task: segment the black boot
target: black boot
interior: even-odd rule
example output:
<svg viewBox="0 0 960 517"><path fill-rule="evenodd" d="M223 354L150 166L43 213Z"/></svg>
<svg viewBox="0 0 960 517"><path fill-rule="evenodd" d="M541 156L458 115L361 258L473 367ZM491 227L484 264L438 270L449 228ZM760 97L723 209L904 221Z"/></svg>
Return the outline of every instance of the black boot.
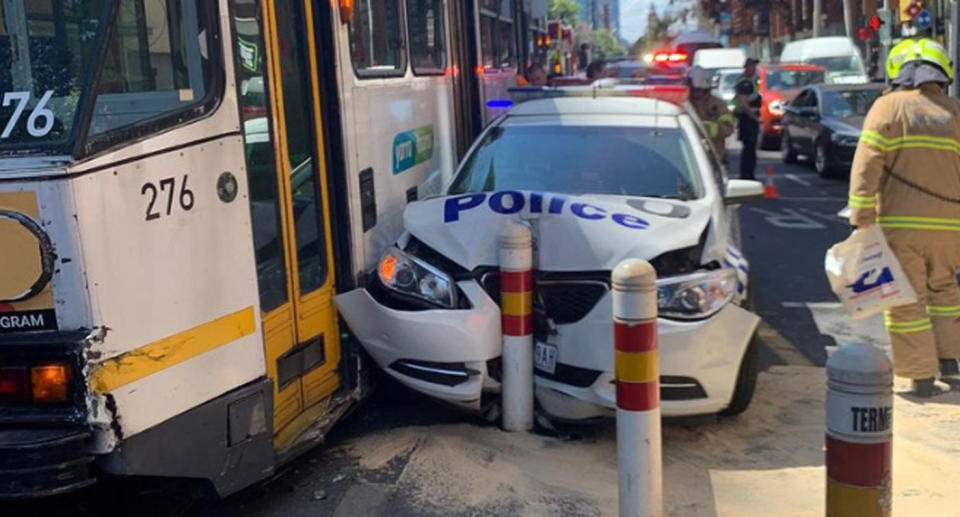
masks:
<svg viewBox="0 0 960 517"><path fill-rule="evenodd" d="M960 359L939 359L940 377L941 379L950 380L960 380Z"/></svg>
<svg viewBox="0 0 960 517"><path fill-rule="evenodd" d="M911 381L912 388L910 394L911 395L922 398L929 398L944 393L944 390L940 387L936 385L935 378L927 378L925 379L915 379Z"/></svg>

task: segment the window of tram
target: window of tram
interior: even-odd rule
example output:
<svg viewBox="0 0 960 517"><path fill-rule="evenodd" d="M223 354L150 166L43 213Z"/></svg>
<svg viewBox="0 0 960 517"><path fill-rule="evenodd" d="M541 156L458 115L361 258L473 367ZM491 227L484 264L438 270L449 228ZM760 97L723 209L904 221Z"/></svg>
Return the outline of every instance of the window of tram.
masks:
<svg viewBox="0 0 960 517"><path fill-rule="evenodd" d="M446 38L444 20L443 0L407 0L406 5L412 69L417 74L442 74L446 65L446 55L445 46Z"/></svg>
<svg viewBox="0 0 960 517"><path fill-rule="evenodd" d="M265 63L260 0L233 0L234 44L236 63L235 71L239 93L239 100L245 140L245 154L250 195L251 213L261 310L266 313L287 301L287 286L280 217L278 179L273 135L269 118L265 84Z"/></svg>
<svg viewBox="0 0 960 517"><path fill-rule="evenodd" d="M406 66L399 0L355 0L353 18L349 25L351 57L357 74L361 76L380 76L403 75Z"/></svg>
<svg viewBox="0 0 960 517"><path fill-rule="evenodd" d="M200 0L119 0L116 27L106 45L107 49L97 89L97 97L89 134L96 135L172 112L177 112L204 100L211 89L212 74L207 40L214 21L207 19L207 11Z"/></svg>
<svg viewBox="0 0 960 517"><path fill-rule="evenodd" d="M317 180L318 161L315 155L315 132L312 122L313 104L310 71L306 41L307 28L301 2L297 0L276 0L276 10L279 45L279 53L283 62L281 69L281 79L292 195L300 289L302 295L323 286L326 278L326 254L322 207Z"/></svg>
<svg viewBox="0 0 960 517"><path fill-rule="evenodd" d="M77 0L70 2L55 0L13 0L0 3L0 94L4 102L0 110L0 148L14 148L20 151L52 146L66 147L71 139L79 106L85 73L92 68L97 33L101 29L99 21L108 2L97 0Z"/></svg>
<svg viewBox="0 0 960 517"><path fill-rule="evenodd" d="M514 0L479 0L479 27L481 63L486 71L501 69L513 68L516 64L517 54L517 45L513 19L514 15Z"/></svg>

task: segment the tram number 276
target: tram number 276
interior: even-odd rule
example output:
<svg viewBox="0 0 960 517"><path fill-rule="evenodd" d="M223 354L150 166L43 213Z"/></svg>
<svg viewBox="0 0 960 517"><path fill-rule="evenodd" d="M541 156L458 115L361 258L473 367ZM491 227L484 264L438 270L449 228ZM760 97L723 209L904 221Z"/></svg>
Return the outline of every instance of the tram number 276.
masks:
<svg viewBox="0 0 960 517"><path fill-rule="evenodd" d="M162 179L157 183L148 182L143 185L141 189L141 195L150 197L146 209L145 221L151 221L161 218L161 210L162 206L157 206L158 198L162 198L161 194L166 194L166 208L165 215L169 216L173 213L175 193L177 189L177 178L170 177ZM195 200L193 192L187 186L188 175L184 175L180 184L178 199L180 208L184 211L189 211L193 208Z"/></svg>

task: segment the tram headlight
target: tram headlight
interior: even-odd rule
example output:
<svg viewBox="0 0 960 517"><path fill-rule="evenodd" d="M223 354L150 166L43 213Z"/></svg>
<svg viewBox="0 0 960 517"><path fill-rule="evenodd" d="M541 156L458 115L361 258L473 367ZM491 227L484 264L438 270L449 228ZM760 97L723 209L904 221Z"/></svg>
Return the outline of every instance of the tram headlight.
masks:
<svg viewBox="0 0 960 517"><path fill-rule="evenodd" d="M660 315L669 318L688 320L695 320L706 319L720 311L736 294L738 286L738 279L734 270L726 268L713 271L659 280L657 285L658 291L658 303Z"/></svg>
<svg viewBox="0 0 960 517"><path fill-rule="evenodd" d="M433 266L416 257L410 255L397 248L392 248L384 255L378 266L378 277L383 286L403 296L407 296L445 308L454 309L457 305L456 288L451 277Z"/></svg>

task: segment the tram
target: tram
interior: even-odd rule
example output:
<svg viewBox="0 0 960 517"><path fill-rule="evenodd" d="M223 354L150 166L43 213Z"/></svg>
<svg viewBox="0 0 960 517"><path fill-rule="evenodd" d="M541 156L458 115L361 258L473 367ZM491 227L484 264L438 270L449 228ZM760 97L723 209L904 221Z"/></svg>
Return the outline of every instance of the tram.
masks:
<svg viewBox="0 0 960 517"><path fill-rule="evenodd" d="M98 473L204 479L223 497L256 482L313 445L367 393L367 363L337 314L332 297L353 288L402 231L401 216L406 203L440 191L473 138L494 115L487 105L536 53L536 36L545 28L546 0L4 0L0 8L0 499L39 497L72 491L95 483Z"/></svg>

